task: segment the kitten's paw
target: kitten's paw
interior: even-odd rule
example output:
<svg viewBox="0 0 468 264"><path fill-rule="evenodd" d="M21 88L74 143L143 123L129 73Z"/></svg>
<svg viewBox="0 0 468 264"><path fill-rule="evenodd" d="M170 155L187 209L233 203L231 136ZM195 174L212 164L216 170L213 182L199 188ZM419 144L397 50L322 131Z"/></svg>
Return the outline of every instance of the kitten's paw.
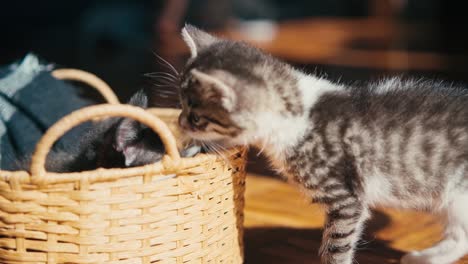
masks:
<svg viewBox="0 0 468 264"><path fill-rule="evenodd" d="M201 152L201 146L195 145L194 145L185 149L181 152L181 156L184 157L192 157Z"/></svg>
<svg viewBox="0 0 468 264"><path fill-rule="evenodd" d="M399 262L402 264L433 264L433 263L430 258L430 257L427 256L418 251L415 251L408 253L402 257L401 261Z"/></svg>

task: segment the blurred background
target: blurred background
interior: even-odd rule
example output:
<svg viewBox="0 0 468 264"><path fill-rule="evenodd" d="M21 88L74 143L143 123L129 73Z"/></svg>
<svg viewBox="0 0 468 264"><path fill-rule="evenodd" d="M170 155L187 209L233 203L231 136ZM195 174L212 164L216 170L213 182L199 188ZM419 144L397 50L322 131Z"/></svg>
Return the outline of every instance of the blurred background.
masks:
<svg viewBox="0 0 468 264"><path fill-rule="evenodd" d="M179 36L180 29L186 22L229 38L247 41L299 67L305 71L326 76L331 80L356 84L388 75L401 74L418 77L427 77L463 84L468 83L468 41L466 11L462 1L436 0L267 0L72 0L65 1L50 0L46 1L3 1L0 10L0 65L12 63L31 51L45 60L61 66L80 68L95 73L109 83L123 101L139 88L145 87L155 91L155 100L162 106L176 106L177 97L158 92L153 80L144 74L167 70L153 52L167 60L178 69L182 68L188 53ZM253 170L264 167L255 165Z"/></svg>

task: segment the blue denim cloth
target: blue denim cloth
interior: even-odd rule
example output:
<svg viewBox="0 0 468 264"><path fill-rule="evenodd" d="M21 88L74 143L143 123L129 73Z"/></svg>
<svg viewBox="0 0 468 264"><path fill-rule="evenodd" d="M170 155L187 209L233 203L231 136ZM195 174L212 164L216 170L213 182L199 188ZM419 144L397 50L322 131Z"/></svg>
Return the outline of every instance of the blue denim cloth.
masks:
<svg viewBox="0 0 468 264"><path fill-rule="evenodd" d="M56 79L50 75L53 67L49 64L41 63L35 55L29 54L19 62L0 68L0 168L8 170L13 167L14 162L33 152L38 141L48 128L59 119L73 111L92 104L91 100L83 98L78 95L78 90L69 83ZM56 145L63 146L71 145L83 131L86 126L81 126L72 130L59 140Z"/></svg>

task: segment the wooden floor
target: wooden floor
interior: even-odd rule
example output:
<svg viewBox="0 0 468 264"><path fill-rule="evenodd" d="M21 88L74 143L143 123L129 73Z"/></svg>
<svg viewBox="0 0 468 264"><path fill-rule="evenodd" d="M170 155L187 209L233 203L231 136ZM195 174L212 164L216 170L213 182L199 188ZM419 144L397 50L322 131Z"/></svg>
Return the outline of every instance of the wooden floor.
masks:
<svg viewBox="0 0 468 264"><path fill-rule="evenodd" d="M321 234L321 228L324 218L320 206L308 204L306 198L292 187L278 179L250 174L247 179L246 205L245 212L245 242L246 264L280 264L319 263L317 252L320 244ZM437 219L426 214L413 212L404 212L388 209L374 210L373 217L368 223L363 240L360 244L356 260L361 264L374 263L399 263L399 259L407 251L423 249L432 245L440 238L442 228ZM468 255L456 264L468 264Z"/></svg>

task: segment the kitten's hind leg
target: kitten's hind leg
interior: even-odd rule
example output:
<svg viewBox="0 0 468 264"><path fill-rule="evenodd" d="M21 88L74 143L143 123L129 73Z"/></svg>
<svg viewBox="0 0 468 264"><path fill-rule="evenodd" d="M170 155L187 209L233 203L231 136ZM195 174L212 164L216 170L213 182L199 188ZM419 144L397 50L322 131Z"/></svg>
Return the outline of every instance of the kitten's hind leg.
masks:
<svg viewBox="0 0 468 264"><path fill-rule="evenodd" d="M468 195L464 195L464 197L459 197L448 206L446 213L447 219L444 239L432 247L421 251L412 252L405 255L402 259L401 264L450 264L455 262L461 258L466 254L468 254L468 212L466 209L466 205L468 202Z"/></svg>

